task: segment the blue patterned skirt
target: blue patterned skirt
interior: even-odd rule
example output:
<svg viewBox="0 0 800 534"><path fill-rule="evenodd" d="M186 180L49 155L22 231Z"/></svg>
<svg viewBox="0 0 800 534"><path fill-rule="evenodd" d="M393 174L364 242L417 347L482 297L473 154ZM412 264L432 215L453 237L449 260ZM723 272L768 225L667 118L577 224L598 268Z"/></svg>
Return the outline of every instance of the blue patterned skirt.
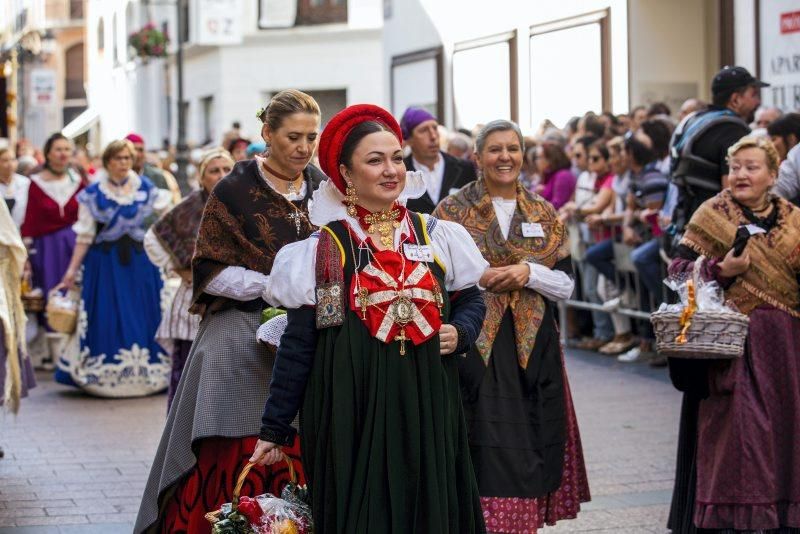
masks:
<svg viewBox="0 0 800 534"><path fill-rule="evenodd" d="M110 244L94 244L89 250L83 264L83 283L77 331L80 351L69 351L60 358L56 376L58 382L79 387L91 394L104 397L133 397L149 395L165 390L169 384L170 370L170 359L154 338L161 319L161 296L162 282L159 270L150 262L139 243L129 241Z"/></svg>

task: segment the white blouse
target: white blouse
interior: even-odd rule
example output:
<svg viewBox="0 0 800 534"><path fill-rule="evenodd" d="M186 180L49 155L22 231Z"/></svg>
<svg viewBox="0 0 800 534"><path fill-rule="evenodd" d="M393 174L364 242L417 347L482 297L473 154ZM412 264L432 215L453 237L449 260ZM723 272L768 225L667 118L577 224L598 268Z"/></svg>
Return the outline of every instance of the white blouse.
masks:
<svg viewBox="0 0 800 534"><path fill-rule="evenodd" d="M533 290L554 301L561 301L570 297L574 289L574 280L562 271L551 269L543 265L530 262L524 262L528 265L530 272L526 287ZM492 200L495 213L504 239L508 238L512 219L516 209L516 199L505 199L495 196Z"/></svg>
<svg viewBox="0 0 800 534"><path fill-rule="evenodd" d="M279 306L291 309L307 305L315 306L316 268L316 256L319 234L316 233L307 239L286 245L278 252L262 296L264 300L273 306ZM445 290L452 292L476 285L481 276L489 266L466 230L457 223L437 220L429 234L433 252L445 268ZM409 222L406 218L395 232L395 243L399 243L403 233L410 235ZM346 218L358 236L363 239L365 234L356 221L348 216ZM429 216L424 215L425 223L429 221ZM421 235L418 242L422 241Z"/></svg>
<svg viewBox="0 0 800 534"><path fill-rule="evenodd" d="M141 185L141 179L134 171L130 171L129 180L122 188L111 187L108 182L109 179L105 171L98 171L99 177L99 188L106 197L122 206L132 204ZM72 228L77 235L77 243L92 244L96 234L96 222L89 207L83 203L79 203L78 218ZM165 213L172 205L172 195L170 191L157 188L153 188L153 193L156 197L153 204L153 210L158 215Z"/></svg>
<svg viewBox="0 0 800 534"><path fill-rule="evenodd" d="M31 181L28 177L13 173L8 184L0 183L0 194L5 199L14 199L14 205L11 214L13 220L17 227L21 227L25 217L27 206L29 188Z"/></svg>

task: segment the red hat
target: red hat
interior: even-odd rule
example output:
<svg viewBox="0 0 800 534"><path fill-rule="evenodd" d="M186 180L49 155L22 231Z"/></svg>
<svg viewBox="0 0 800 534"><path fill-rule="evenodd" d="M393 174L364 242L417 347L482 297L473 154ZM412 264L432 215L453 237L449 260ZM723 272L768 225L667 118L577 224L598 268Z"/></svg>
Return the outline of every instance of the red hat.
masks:
<svg viewBox="0 0 800 534"><path fill-rule="evenodd" d="M358 104L346 108L332 117L321 134L318 153L320 165L323 171L330 179L340 192L345 193L346 186L344 180L339 171L339 160L343 145L352 130L359 124L369 121L377 121L387 126L395 135L402 144L403 137L400 126L392 115L383 108L369 104Z"/></svg>
<svg viewBox="0 0 800 534"><path fill-rule="evenodd" d="M127 140L135 144L144 144L144 140L143 137L138 134L134 133L130 133L124 138Z"/></svg>

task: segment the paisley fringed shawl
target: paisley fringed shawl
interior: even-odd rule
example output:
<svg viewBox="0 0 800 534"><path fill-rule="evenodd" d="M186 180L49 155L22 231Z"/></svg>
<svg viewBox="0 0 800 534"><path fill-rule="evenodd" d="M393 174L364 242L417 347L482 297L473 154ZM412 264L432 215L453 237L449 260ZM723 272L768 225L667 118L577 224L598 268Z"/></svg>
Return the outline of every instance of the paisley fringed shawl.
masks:
<svg viewBox="0 0 800 534"><path fill-rule="evenodd" d="M800 210L784 199L778 198L775 203L779 211L777 223L767 234L755 234L749 239L746 249L751 259L750 269L736 278L734 282L725 292L725 297L743 313L748 314L759 306L766 304L782 310L795 317L800 317L800 288L797 277L800 270ZM701 205L691 218L681 244L706 257L722 259L732 247L738 227L749 223L742 210L733 198L731 190L725 190Z"/></svg>
<svg viewBox="0 0 800 534"><path fill-rule="evenodd" d="M568 235L565 225L560 221L554 207L539 196L529 192L517 183L517 205L511 224L508 239L504 238L495 214L493 204L483 179L478 179L442 201L433 214L437 218L456 222L464 226L473 238L484 257L493 268L526 262L537 263L552 269L559 261L569 256ZM483 329L476 343L477 349L487 365L503 316L507 309L511 309L516 337L516 345L519 364L525 370L544 315L546 303L540 294L528 288L499 294L484 291L487 311ZM523 237L522 226L524 222L541 224L544 237Z"/></svg>

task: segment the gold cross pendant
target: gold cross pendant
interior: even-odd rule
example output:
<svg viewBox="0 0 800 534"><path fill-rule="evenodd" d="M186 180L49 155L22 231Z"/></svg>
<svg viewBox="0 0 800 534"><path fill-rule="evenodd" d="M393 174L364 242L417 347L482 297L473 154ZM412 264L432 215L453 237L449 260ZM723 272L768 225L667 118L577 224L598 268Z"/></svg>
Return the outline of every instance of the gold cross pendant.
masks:
<svg viewBox="0 0 800 534"><path fill-rule="evenodd" d="M405 330L404 328L401 328L399 335L394 337L394 341L400 341L400 349L399 351L401 356L404 356L406 353L405 347L405 343L409 338L406 337Z"/></svg>

